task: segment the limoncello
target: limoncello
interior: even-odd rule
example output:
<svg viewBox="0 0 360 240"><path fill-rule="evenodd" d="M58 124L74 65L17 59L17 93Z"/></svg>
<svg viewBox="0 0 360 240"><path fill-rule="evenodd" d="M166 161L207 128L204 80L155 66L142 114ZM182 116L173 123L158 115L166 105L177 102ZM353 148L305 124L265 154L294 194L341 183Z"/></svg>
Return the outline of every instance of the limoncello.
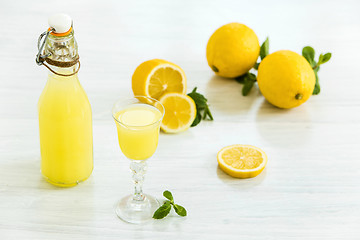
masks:
<svg viewBox="0 0 360 240"><path fill-rule="evenodd" d="M126 157L132 160L145 160L152 156L157 148L158 142L160 122L163 114L155 107L147 104L134 104L114 114L117 125L118 137L120 148Z"/></svg>
<svg viewBox="0 0 360 240"><path fill-rule="evenodd" d="M41 172L45 179L51 183L58 186L73 186L80 182L85 180L91 175L93 168L93 155L92 116L91 107L87 96L79 81L77 74L77 64L78 56L77 47L72 28L72 21L70 26L64 26L64 16L59 16L51 21L49 19L49 23L55 21L54 27L50 25L54 31L49 34L44 45L44 56L47 56L43 64L49 66L52 72L49 72L47 83L40 97L38 104L40 139L41 165ZM62 29L68 29L67 33L58 32Z"/></svg>

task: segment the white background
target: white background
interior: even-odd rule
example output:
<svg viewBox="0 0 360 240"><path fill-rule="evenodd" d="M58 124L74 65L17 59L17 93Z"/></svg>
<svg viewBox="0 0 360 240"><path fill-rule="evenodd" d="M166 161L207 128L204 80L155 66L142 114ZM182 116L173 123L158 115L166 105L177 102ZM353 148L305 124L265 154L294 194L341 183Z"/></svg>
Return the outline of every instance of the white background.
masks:
<svg viewBox="0 0 360 240"><path fill-rule="evenodd" d="M360 203L359 173L360 162L360 81L358 72L360 46L360 4L356 1L150 1L0 1L0 239L222 239L360 239ZM131 96L131 76L138 64L151 58L163 58L183 67L188 79L188 92L196 86L209 100L215 121L205 122L181 134L173 135L161 134L158 150L150 161L144 191L160 198L163 190L172 190L176 201L188 209L188 216L182 219L174 214L166 219L139 226L124 223L112 212L115 201L133 190L128 164L118 146L115 126L110 112L113 102L120 97ZM35 65L36 45L39 34L47 29L47 16L64 11L72 16L82 64L79 77L92 105L93 115L95 168L91 178L77 187L64 189L54 187L43 180L39 172L40 164L37 111L36 104L47 78L47 69ZM205 54L207 40L216 28L233 21L244 23L256 32L261 43L270 36L270 51L289 49L300 53L303 46L312 45L318 53L332 52L333 58L320 69L321 93L298 108L287 110L278 109L267 103L255 87L247 98L241 95L242 84L215 76L207 65ZM244 180L229 177L218 168L215 155L224 146L235 143L252 144L265 150L269 158L265 171L256 178Z"/></svg>

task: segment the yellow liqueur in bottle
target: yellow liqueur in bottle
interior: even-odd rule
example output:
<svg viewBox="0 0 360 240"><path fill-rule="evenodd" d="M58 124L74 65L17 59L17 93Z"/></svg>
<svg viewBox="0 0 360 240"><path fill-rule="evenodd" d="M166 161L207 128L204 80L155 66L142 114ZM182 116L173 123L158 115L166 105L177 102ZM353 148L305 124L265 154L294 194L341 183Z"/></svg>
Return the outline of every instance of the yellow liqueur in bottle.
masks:
<svg viewBox="0 0 360 240"><path fill-rule="evenodd" d="M72 21L69 16L62 14L58 14L49 18L50 29L43 34L44 39L37 56L37 64L44 65L50 70L46 85L40 97L38 104L41 160L41 172L47 181L55 185L65 187L73 186L86 179L91 175L93 168L93 147L92 124L92 116L91 107L87 96L79 81L77 74L80 66L77 45L72 27Z"/></svg>

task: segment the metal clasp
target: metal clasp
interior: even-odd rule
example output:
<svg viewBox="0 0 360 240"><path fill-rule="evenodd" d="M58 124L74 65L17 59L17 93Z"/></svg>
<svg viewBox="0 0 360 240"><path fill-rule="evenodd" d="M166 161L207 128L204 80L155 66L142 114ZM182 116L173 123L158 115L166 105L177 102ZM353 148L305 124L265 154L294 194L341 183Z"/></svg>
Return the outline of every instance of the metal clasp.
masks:
<svg viewBox="0 0 360 240"><path fill-rule="evenodd" d="M39 36L38 41L37 48L38 46L38 54L36 56L36 62L39 66L43 65L44 60L52 54L50 53L49 53L45 55L41 55L45 45L46 41L48 37L51 32L55 31L55 29L54 28L50 28L50 29L44 32ZM43 39L42 44L41 42L42 38ZM41 44L41 46L39 45Z"/></svg>

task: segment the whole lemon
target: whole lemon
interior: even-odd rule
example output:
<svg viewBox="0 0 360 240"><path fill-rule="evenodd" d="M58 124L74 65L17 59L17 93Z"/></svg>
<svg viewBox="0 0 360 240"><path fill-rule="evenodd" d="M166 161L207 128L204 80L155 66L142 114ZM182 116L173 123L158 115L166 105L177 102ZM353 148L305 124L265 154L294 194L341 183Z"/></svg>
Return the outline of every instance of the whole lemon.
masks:
<svg viewBox="0 0 360 240"><path fill-rule="evenodd" d="M307 101L312 94L315 84L315 75L313 70L304 57L294 52L287 50L280 50L265 57L259 66L257 79L259 88L261 92L267 100L270 103L280 108L292 108L300 105Z"/></svg>
<svg viewBox="0 0 360 240"><path fill-rule="evenodd" d="M256 35L252 29L243 24L237 23L229 23L217 29L210 38L207 45L206 53L208 64L217 75L229 78L234 78L242 75L249 71L255 64L258 58L260 50L259 41Z"/></svg>

